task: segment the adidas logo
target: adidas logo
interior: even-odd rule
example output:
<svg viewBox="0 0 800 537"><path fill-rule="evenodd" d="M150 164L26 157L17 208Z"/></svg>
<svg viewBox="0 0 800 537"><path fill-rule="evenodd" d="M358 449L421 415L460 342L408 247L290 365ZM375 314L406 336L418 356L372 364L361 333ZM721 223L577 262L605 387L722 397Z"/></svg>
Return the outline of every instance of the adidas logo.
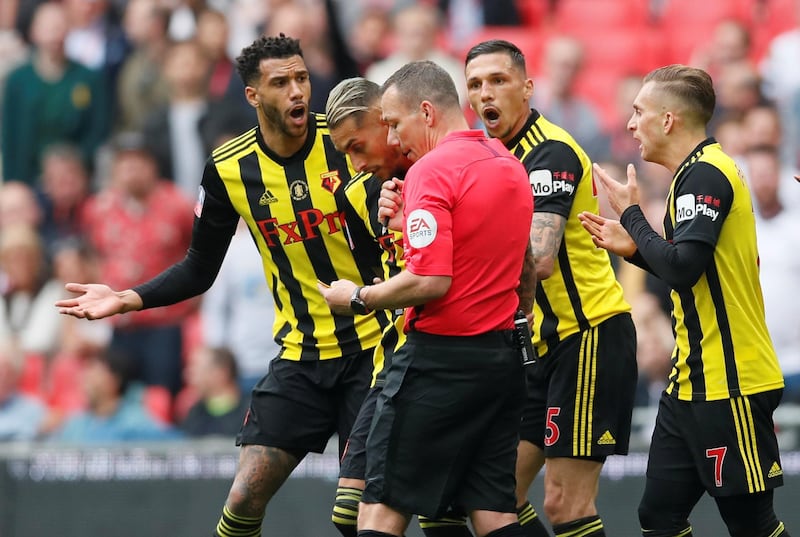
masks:
<svg viewBox="0 0 800 537"><path fill-rule="evenodd" d="M262 195L259 200L259 205L264 206L278 201L278 199L267 189Z"/></svg>
<svg viewBox="0 0 800 537"><path fill-rule="evenodd" d="M783 475L783 472L777 462L773 462L773 463L768 473L768 478L772 478L777 477Z"/></svg>
<svg viewBox="0 0 800 537"><path fill-rule="evenodd" d="M616 441L609 431L607 429L601 436L597 441L598 445L615 445Z"/></svg>

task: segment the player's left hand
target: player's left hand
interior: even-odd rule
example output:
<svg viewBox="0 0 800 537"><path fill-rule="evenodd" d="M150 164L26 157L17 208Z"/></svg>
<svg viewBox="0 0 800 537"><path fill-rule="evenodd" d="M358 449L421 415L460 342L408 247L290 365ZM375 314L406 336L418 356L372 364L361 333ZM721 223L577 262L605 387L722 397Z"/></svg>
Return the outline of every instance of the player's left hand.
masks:
<svg viewBox="0 0 800 537"><path fill-rule="evenodd" d="M347 280L335 280L328 286L321 282L318 282L318 288L332 311L337 314L344 315L353 315L354 313L350 307L350 301L354 291L357 286L354 282Z"/></svg>
<svg viewBox="0 0 800 537"><path fill-rule="evenodd" d="M578 214L578 217L585 230L591 234L593 242L597 247L606 249L611 252L624 257L630 257L636 252L637 246L626 230L619 221L610 219L585 211Z"/></svg>
<svg viewBox="0 0 800 537"><path fill-rule="evenodd" d="M595 163L593 167L594 178L598 181L607 194L609 205L614 210L617 215L621 215L627 207L634 205L638 205L639 201L638 187L636 177L636 172L633 164L628 164L627 169L627 183L621 183L612 177L601 167Z"/></svg>

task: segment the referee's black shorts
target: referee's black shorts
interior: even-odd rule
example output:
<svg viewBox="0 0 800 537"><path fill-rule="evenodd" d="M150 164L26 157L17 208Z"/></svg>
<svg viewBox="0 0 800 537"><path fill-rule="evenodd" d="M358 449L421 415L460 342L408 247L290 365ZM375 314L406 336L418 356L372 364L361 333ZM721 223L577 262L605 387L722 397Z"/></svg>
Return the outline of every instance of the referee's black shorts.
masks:
<svg viewBox="0 0 800 537"><path fill-rule="evenodd" d="M334 432L339 434L339 455L341 456L357 414L367 393L371 379L373 348L359 352L332 359L308 361L295 361L277 358L270 363L269 371L253 389L250 407L237 438L237 445L253 444L280 448L300 458L309 452L322 453Z"/></svg>
<svg viewBox="0 0 800 537"><path fill-rule="evenodd" d="M420 514L433 518L439 518L451 508L460 511L486 510L515 513L514 475L520 418L525 396L525 383L519 351L512 347L510 332L496 332L466 337L440 336L411 331L405 344L395 354L387 372L386 383L378 399L367 445L366 487L362 500L367 503L383 503L402 512Z"/></svg>
<svg viewBox="0 0 800 537"><path fill-rule="evenodd" d="M763 492L783 485L783 474L772 414L780 401L783 389L716 401L683 401L664 393L661 397L648 459L647 477L670 481L698 483L712 496L728 496Z"/></svg>

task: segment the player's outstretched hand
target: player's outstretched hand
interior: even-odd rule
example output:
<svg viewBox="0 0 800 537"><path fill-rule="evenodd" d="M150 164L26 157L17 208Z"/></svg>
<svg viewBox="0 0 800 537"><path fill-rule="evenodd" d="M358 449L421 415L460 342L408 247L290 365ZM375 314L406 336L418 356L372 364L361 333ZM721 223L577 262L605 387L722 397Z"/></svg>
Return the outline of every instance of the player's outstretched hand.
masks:
<svg viewBox="0 0 800 537"><path fill-rule="evenodd" d="M67 291L78 294L78 296L57 301L55 306L61 314L71 315L78 318L84 318L90 320L99 319L113 315L141 309L142 305L141 297L132 290L118 292L103 284L89 284L67 283L65 287Z"/></svg>
<svg viewBox="0 0 800 537"><path fill-rule="evenodd" d="M585 230L591 234L593 242L597 247L603 248L611 252L624 257L630 257L636 252L637 248L635 243L623 226L616 220L609 219L593 213L584 211L578 214L578 217Z"/></svg>

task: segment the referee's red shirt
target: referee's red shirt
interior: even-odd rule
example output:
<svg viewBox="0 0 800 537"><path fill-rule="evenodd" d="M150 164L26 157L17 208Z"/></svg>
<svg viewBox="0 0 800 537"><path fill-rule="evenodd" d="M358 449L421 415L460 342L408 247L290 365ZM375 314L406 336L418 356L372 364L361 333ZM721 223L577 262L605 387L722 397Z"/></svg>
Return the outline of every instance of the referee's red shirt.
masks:
<svg viewBox="0 0 800 537"><path fill-rule="evenodd" d="M472 130L450 133L439 145L416 162L407 173L403 193L405 210L404 234L406 270L418 275L452 277L451 287L443 297L406 311L406 329L442 335L472 335L513 327L513 313L518 307L517 288L530 231L534 203L525 167L497 140L487 138L482 131Z"/></svg>

